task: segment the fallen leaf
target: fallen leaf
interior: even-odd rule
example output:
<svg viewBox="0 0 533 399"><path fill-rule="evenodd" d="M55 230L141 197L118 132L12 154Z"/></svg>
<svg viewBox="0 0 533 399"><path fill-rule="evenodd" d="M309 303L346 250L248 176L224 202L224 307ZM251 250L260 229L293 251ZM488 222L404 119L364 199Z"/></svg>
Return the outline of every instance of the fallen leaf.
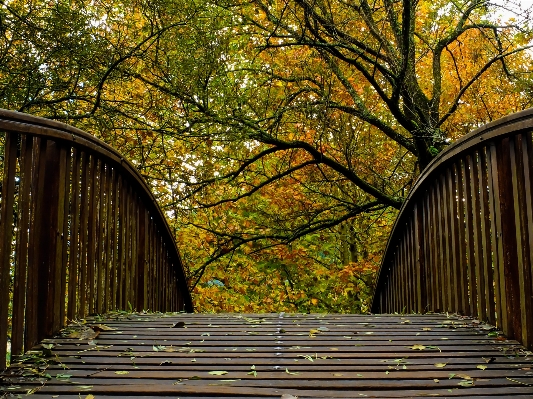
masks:
<svg viewBox="0 0 533 399"><path fill-rule="evenodd" d="M476 367L481 370L485 370L488 366L484 365L477 365Z"/></svg>
<svg viewBox="0 0 533 399"><path fill-rule="evenodd" d="M300 373L298 372L291 372L287 369L289 368L286 368L285 372L290 375L297 375Z"/></svg>
<svg viewBox="0 0 533 399"><path fill-rule="evenodd" d="M129 374L129 371L115 371L115 374L120 375L124 375Z"/></svg>
<svg viewBox="0 0 533 399"><path fill-rule="evenodd" d="M298 399L298 396L296 396L289 394L282 394L281 397L281 399Z"/></svg>
<svg viewBox="0 0 533 399"><path fill-rule="evenodd" d="M446 363L435 363L435 365L434 363L435 367L439 368L443 368L448 364Z"/></svg>
<svg viewBox="0 0 533 399"><path fill-rule="evenodd" d="M418 344L416 344L408 348L415 350L422 350L426 349L426 346Z"/></svg>
<svg viewBox="0 0 533 399"><path fill-rule="evenodd" d="M439 379L435 379L433 380L435 383L439 383Z"/></svg>
<svg viewBox="0 0 533 399"><path fill-rule="evenodd" d="M218 375L216 376L224 375L228 373L227 371L211 371L207 374L214 375Z"/></svg>
<svg viewBox="0 0 533 399"><path fill-rule="evenodd" d="M470 387L474 385L473 381L471 380L463 380L459 382L458 385L466 387Z"/></svg>
<svg viewBox="0 0 533 399"><path fill-rule="evenodd" d="M95 398L94 395L90 394L89 394L84 398L87 399L94 399Z"/></svg>
<svg viewBox="0 0 533 399"><path fill-rule="evenodd" d="M338 377L340 377L344 375L340 373L339 373L334 373L333 376Z"/></svg>
<svg viewBox="0 0 533 399"><path fill-rule="evenodd" d="M94 324L96 325L91 325L91 327L93 330L94 331L113 331L117 330L115 329L103 324Z"/></svg>

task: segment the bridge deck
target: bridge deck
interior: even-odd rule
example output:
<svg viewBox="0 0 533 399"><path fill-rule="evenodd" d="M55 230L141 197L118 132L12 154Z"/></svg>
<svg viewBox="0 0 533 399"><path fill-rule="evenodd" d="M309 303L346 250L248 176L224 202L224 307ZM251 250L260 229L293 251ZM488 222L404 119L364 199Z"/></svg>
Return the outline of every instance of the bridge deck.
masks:
<svg viewBox="0 0 533 399"><path fill-rule="evenodd" d="M463 318L440 315L312 315L290 314L216 315L200 314L156 315L118 314L100 318L91 318L84 324L72 325L56 338L43 341L48 357L40 357L44 348L25 354L22 364L15 361L8 373L3 376L6 396L16 397L30 391L35 398L59 398L162 397L185 398L212 397L341 398L382 397L499 397L508 396L533 398L533 354L524 350L517 342L494 337L495 333L488 335L489 327ZM87 327L97 325L98 335Z"/></svg>

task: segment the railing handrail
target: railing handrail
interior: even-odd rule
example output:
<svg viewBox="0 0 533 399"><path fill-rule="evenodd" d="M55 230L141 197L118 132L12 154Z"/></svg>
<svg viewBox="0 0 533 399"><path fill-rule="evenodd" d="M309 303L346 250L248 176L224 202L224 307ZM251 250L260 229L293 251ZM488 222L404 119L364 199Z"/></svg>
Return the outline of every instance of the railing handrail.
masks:
<svg viewBox="0 0 533 399"><path fill-rule="evenodd" d="M473 163L466 165L466 157L475 158L474 162L483 158L490 152L487 148L492 145L494 162L496 158L496 150L501 151L497 143L533 131L533 108L531 108L502 118L491 122L462 137L444 150L423 170L410 191L403 204L392 228L375 282L375 290L371 310L376 313L382 311L380 303L382 293L388 281L395 255L397 264L409 262L415 263L420 262L419 254L408 254L396 255L396 250L409 224L414 224L417 216L413 213L423 211L430 205L421 201L429 195L430 188L440 184L443 189L448 191L449 199L453 199L454 203L446 204L449 208L449 215L462 206L459 202L465 198L458 199L459 191L450 190L452 180L457 179L452 183L458 187L459 178L465 180L469 177L464 175L464 171L478 175L478 169L471 171ZM420 248L415 241L415 237L426 239L422 231L418 231L408 238L408 244L401 250L416 249L427 256L428 248ZM475 200L480 200L481 195L489 191L487 187L478 186L477 191L471 196L476 196ZM513 150L527 146L521 142L515 145L513 141ZM426 220L424 228L433 228L433 224ZM449 220L462 223L461 216L454 215L457 220ZM443 226L444 222L435 219L435 225ZM458 171L459 166L463 166L463 174ZM410 269L408 273L413 273L418 269ZM486 224L496 217L492 216L490 220L485 220ZM500 230L493 234L502 234ZM424 215L429 220L431 215ZM524 159L529 160L527 153ZM439 197L434 192L432 195ZM492 169L487 173L493 173ZM472 258L469 262L475 262ZM521 337L513 337L519 340Z"/></svg>
<svg viewBox="0 0 533 399"><path fill-rule="evenodd" d="M165 229L169 237L173 236L170 228L157 201L150 188L136 167L127 159L122 156L116 149L94 136L82 130L64 123L44 118L14 111L0 109L0 130L9 131L16 133L26 133L38 136L54 137L66 141L72 142L75 146L84 147L107 158L109 160L122 167L136 182L142 189L142 194L153 203L156 214L159 218L159 222ZM174 245L175 252L181 266L180 272L185 282L185 274L178 248ZM189 292L189 301L190 311L192 311L192 300ZM172 242L175 244L175 240L172 237Z"/></svg>
<svg viewBox="0 0 533 399"><path fill-rule="evenodd" d="M24 344L17 342L17 352L49 334L63 324L65 312L78 317L86 314L89 304L91 309L107 309L111 306L124 306L130 297L136 301L134 308L153 305L162 308L150 310L178 310L193 311L193 304L181 258L173 235L164 214L150 188L135 166L112 147L88 133L63 123L31 115L0 109L0 131L6 133L6 145L4 155L4 182L10 181L2 190L2 211L1 240L0 288L9 286L6 260L18 257L13 252L12 241L23 246L23 273L29 273L25 284L30 284L30 268L32 275L32 284L41 279L44 248L30 251L32 234L46 234L49 229L38 212L41 205L37 205L38 198L49 201L46 184L35 179L56 183L52 191L59 199L54 203L56 216L51 216L61 237L52 239L56 246L54 266L50 266L50 278L54 278L56 288L41 287L39 295L48 295L47 301L54 304L53 323L30 333ZM38 223L27 217L24 223L17 217L16 222L23 225L24 244L20 244L18 235L4 225L12 223L9 215L15 204L19 212L32 213L31 218L39 218ZM4 324L8 305L0 305L0 370L4 365L6 332ZM71 294L70 278L74 278L72 292L79 297L68 299L69 312L65 310L66 302L58 292ZM29 183L24 194L20 185L15 191L14 180L20 174ZM98 249L100 255L110 248L114 255L99 260L90 248ZM31 296L29 287L18 301L18 306ZM111 261L119 262L124 269L107 269ZM26 328L19 314L16 330L20 332ZM36 309L20 313L28 321L29 313ZM45 165L46 172L39 174L39 165ZM21 136L27 143L25 151L21 146ZM154 288L159 284L169 284L168 288ZM0 296L3 302L8 294L6 290ZM61 160L53 161L54 154L62 156ZM50 145L52 155L48 155L45 147ZM63 169L55 174L54 164ZM23 162L24 151L31 157ZM82 203L85 197L92 205ZM129 286L136 294L127 293ZM88 286L81 287L84 280ZM62 271L58 277L58 266ZM116 298L117 305L111 305ZM74 236L75 243L69 241Z"/></svg>

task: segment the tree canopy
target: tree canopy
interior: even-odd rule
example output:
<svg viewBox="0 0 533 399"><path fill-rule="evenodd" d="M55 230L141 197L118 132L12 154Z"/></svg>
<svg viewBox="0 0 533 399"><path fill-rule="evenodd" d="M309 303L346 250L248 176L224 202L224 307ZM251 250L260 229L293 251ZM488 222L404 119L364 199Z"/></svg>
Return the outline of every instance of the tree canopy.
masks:
<svg viewBox="0 0 533 399"><path fill-rule="evenodd" d="M372 281L392 221L418 173L452 140L495 118L527 108L531 103L531 34L529 14L507 2L497 5L485 0L271 0L162 0L70 1L14 0L4 2L0 9L0 106L64 121L96 134L129 156L151 184L175 231L196 294L197 308L204 310L366 310ZM511 18L497 18L499 8L518 12Z"/></svg>

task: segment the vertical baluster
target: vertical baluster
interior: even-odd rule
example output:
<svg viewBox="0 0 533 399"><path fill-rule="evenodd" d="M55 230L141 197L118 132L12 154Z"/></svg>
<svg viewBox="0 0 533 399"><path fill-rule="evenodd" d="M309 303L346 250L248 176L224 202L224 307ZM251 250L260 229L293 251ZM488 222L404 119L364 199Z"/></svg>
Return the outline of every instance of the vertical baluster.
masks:
<svg viewBox="0 0 533 399"><path fill-rule="evenodd" d="M462 267L460 263L458 220L458 208L457 185L458 172L457 171L457 164L452 164L449 169L450 173L448 180L449 199L450 207L451 255L451 276L453 291L452 290L453 306L453 312L463 313L464 306L461 302L460 275L460 270Z"/></svg>
<svg viewBox="0 0 533 399"><path fill-rule="evenodd" d="M441 185L442 209L441 207L442 215L441 219L443 222L444 229L443 246L444 254L442 268L444 274L443 279L445 282L446 304L446 310L449 312L453 312L453 300L452 277L451 268L452 264L451 247L451 238L452 232L450 228L450 197L448 181L451 179L449 168L448 167L441 177L440 181Z"/></svg>
<svg viewBox="0 0 533 399"><path fill-rule="evenodd" d="M66 273L68 223L70 184L70 164L71 150L69 145L56 143L59 148L59 170L57 170L58 190L57 209L58 207L55 252L55 284L53 300L54 316L52 329L52 333L59 330L65 324L65 309Z"/></svg>
<svg viewBox="0 0 533 399"><path fill-rule="evenodd" d="M115 167L113 170L113 194L112 199L113 203L112 216L112 228L111 233L112 237L111 244L112 248L111 269L111 292L110 305L112 310L116 309L117 305L117 289L119 253L118 252L120 230L119 229L119 204L120 200L119 195L119 175L118 171Z"/></svg>
<svg viewBox="0 0 533 399"><path fill-rule="evenodd" d="M533 178L532 174L533 168L533 146L531 132L521 135L521 148L523 168L524 192L525 211L523 225L527 226L527 239L524 239L524 256L525 260L520 270L521 274L520 279L522 281L523 293L521 291L521 298L522 336L522 341L525 346L531 349L533 346L533 312L530 310L533 309L533 217Z"/></svg>
<svg viewBox="0 0 533 399"><path fill-rule="evenodd" d="M447 259L445 242L446 244L446 236L447 232L445 228L444 220L445 220L443 209L443 202L444 198L442 186L443 186L442 176L439 176L436 181L437 225L438 223L437 234L437 242L439 254L437 265L440 285L439 286L439 295L441 298L441 308L443 311L448 309L447 281L446 272L446 265Z"/></svg>
<svg viewBox="0 0 533 399"><path fill-rule="evenodd" d="M470 159L470 155L468 155L463 163L464 170L463 171L464 180L465 208L466 216L465 220L466 226L466 246L468 281L469 287L470 315L477 317L478 315L477 308L477 285L475 271L474 250L473 230L474 230L472 218L473 210L472 199L471 195L472 191L471 186L471 179L470 168L471 164Z"/></svg>
<svg viewBox="0 0 533 399"><path fill-rule="evenodd" d="M127 229L125 225L126 221L125 201L126 195L126 187L124 186L125 182L121 176L119 176L119 197L118 201L119 205L119 213L118 217L119 221L118 235L118 248L117 271L117 303L116 307L119 309L125 309L124 291L125 269L125 243L126 231Z"/></svg>
<svg viewBox="0 0 533 399"><path fill-rule="evenodd" d="M104 299L104 293L107 275L106 272L104 248L105 232L105 219L106 211L105 207L106 189L106 166L102 159L99 162L98 174L99 188L97 214L96 240L95 241L97 249L96 266L97 273L96 286L96 313L103 313Z"/></svg>
<svg viewBox="0 0 533 399"><path fill-rule="evenodd" d="M80 276L78 293L79 291L79 306L78 317L84 317L87 313L87 292L88 256L88 248L87 244L88 240L89 210L90 205L89 200L89 195L90 169L92 166L90 156L87 152L83 152L82 155L81 178L81 205L80 218L81 222L80 227L79 254Z"/></svg>
<svg viewBox="0 0 533 399"><path fill-rule="evenodd" d="M90 175L89 179L90 183L90 196L88 205L89 209L88 231L87 252L87 279L89 314L93 314L95 311L95 288L97 276L97 272L95 264L97 225L97 180L98 174L97 170L99 160L93 155L91 155L90 162Z"/></svg>
<svg viewBox="0 0 533 399"><path fill-rule="evenodd" d="M113 216L113 199L114 187L113 170L110 165L106 165L106 190L105 188L106 196L105 207L106 211L105 222L104 259L105 274L104 283L104 312L108 312L110 309L112 290L112 268L113 266L111 262L112 256L112 246Z"/></svg>
<svg viewBox="0 0 533 399"><path fill-rule="evenodd" d="M139 311L142 310L137 308L139 294L138 289L139 267L138 262L137 249L137 245L139 238L138 219L139 221L138 198L136 193L132 190L131 204L132 208L131 224L132 226L131 251L131 284L130 289L132 293L131 303L133 307Z"/></svg>
<svg viewBox="0 0 533 399"><path fill-rule="evenodd" d="M481 228L480 215L481 211L480 200L480 189L477 163L478 163L478 153L472 153L468 159L469 163L471 195L472 206L473 240L474 253L473 256L477 288L477 317L482 320L486 320L486 313L485 292L484 281L482 277L482 256Z"/></svg>
<svg viewBox="0 0 533 399"><path fill-rule="evenodd" d="M138 223L139 237L139 241L137 246L138 266L138 283L137 287L138 295L138 301L137 306L140 311L148 308L148 282L149 280L147 248L148 238L148 213L139 201L139 219Z"/></svg>
<svg viewBox="0 0 533 399"><path fill-rule="evenodd" d="M8 313L9 299L10 271L11 266L10 262L12 235L13 216L15 189L15 181L17 154L17 135L12 133L6 133L6 140L4 150L4 164L2 192L1 215L0 242L0 347L0 370L6 368L6 363L8 324Z"/></svg>
<svg viewBox="0 0 533 399"><path fill-rule="evenodd" d="M13 302L12 333L11 337L12 341L11 351L13 355L18 355L23 353L25 309L25 303L27 283L28 257L28 244L31 212L31 203L30 194L32 171L33 137L22 134L21 142L21 146L19 198L19 221L17 233L16 265L14 279Z"/></svg>
<svg viewBox="0 0 533 399"><path fill-rule="evenodd" d="M39 234L37 259L38 269L38 295L39 295L37 320L38 334L38 340L52 334L55 319L54 310L54 303L55 293L60 281L60 276L57 276L56 259L56 248L58 228L58 217L59 211L58 207L59 181L57 172L60 168L59 163L59 151L56 143L48 140L45 152L41 152L41 158L43 167L41 171L44 175L38 183L43 185L38 190L44 194L38 200L38 209L34 215L41 225L41 236Z"/></svg>
<svg viewBox="0 0 533 399"><path fill-rule="evenodd" d="M478 163L478 173L480 177L480 188L481 194L480 198L481 208L480 223L481 237L481 241L483 245L482 252L483 268L482 273L483 283L485 290L485 303L487 308L487 312L486 316L489 323L495 324L495 314L494 279L492 265L492 244L490 236L490 218L488 185L487 164L487 157L486 152L487 150L484 146L479 152L480 159Z"/></svg>
<svg viewBox="0 0 533 399"><path fill-rule="evenodd" d="M438 234L439 228L437 216L437 192L436 187L434 184L431 188L431 201L430 206L432 225L431 234L432 232L432 263L431 261L433 280L434 285L432 291L432 295L433 311L438 312L443 310L441 297L440 293L441 287L439 269L439 263L440 255L438 241Z"/></svg>
<svg viewBox="0 0 533 399"><path fill-rule="evenodd" d="M411 274L410 278L412 290L410 292L410 312L417 312L418 306L418 296L417 294L420 289L417 280L417 261L418 245L419 243L415 241L415 231L417 227L415 218L412 218L410 222L409 239L409 259ZM416 209L413 210L415 213Z"/></svg>
<svg viewBox="0 0 533 399"><path fill-rule="evenodd" d="M429 188L428 188L425 195L426 196L424 208L424 219L425 251L425 264L427 280L426 287L426 293L427 299L424 312L430 311L434 311L435 308L433 288L434 286L433 259L434 246L432 244L432 223L433 223L431 215L431 193Z"/></svg>
<svg viewBox="0 0 533 399"><path fill-rule="evenodd" d="M424 209L425 197L422 197L421 200L414 204L414 246L415 254L414 252L415 270L415 282L416 292L415 305L413 310L421 314L424 310L426 299L426 281L427 277L425 271L425 248L424 225Z"/></svg>
<svg viewBox="0 0 533 399"><path fill-rule="evenodd" d="M71 223L72 217L71 210L72 170L74 166L72 156L72 147L66 144L62 144L65 145L66 157L65 190L65 199L63 205L63 221L61 238L62 242L61 265L61 291L60 296L61 300L60 315L60 328L64 326L67 322L66 314L68 301L67 290L68 264L68 260L70 249L69 237L70 235L69 226Z"/></svg>
<svg viewBox="0 0 533 399"><path fill-rule="evenodd" d="M521 226L521 211L526 209L522 202L524 197L523 188L523 173L521 177L520 170L523 166L521 153L517 154L516 135L503 140L500 150L499 159L500 172L499 181L500 187L506 190L500 190L500 203L505 222L502 226L504 257L505 292L507 299L507 309L509 330L504 332L519 341L522 337L521 308L520 296L524 291L524 287L520 280L520 270L519 265L523 265L525 255L522 245L522 234L528 230ZM502 179L504 173L506 178Z"/></svg>
<svg viewBox="0 0 533 399"><path fill-rule="evenodd" d="M38 252L37 245L30 244L28 248L28 275L27 273L28 286L26 292L26 303L24 348L31 348L38 340L37 318L39 297L38 296ZM43 195L44 178L42 178L46 159L45 153L42 157L42 154L46 152L46 141L39 138L34 138L33 153L33 160L31 182L31 213L29 235L29 243L36 243L41 234L41 226L40 219L35 217L36 213L43 207L38 205Z"/></svg>
<svg viewBox="0 0 533 399"><path fill-rule="evenodd" d="M459 266L459 271L458 278L459 282L460 300L461 305L460 310L463 314L471 315L471 310L469 304L468 288L467 259L466 226L468 217L465 209L466 197L465 187L466 183L465 167L464 160L459 160L457 164L457 174L458 216Z"/></svg>
<svg viewBox="0 0 533 399"><path fill-rule="evenodd" d="M78 255L79 239L80 205L80 196L81 152L74 147L73 152L72 181L72 200L70 235L70 250L68 274L68 298L67 319L74 320L77 316L76 308L77 300L76 289L78 285L79 267Z"/></svg>
<svg viewBox="0 0 533 399"><path fill-rule="evenodd" d="M131 303L131 245L132 226L131 225L131 196L132 196L130 183L129 185L128 183L125 198L125 213L126 211L125 220L125 224L126 228L125 235L125 270L124 281L123 285L124 289L125 302L124 306L132 307L134 303Z"/></svg>
<svg viewBox="0 0 533 399"><path fill-rule="evenodd" d="M494 279L496 314L496 324L501 330L507 323L507 313L503 310L506 309L505 290L503 274L503 251L501 233L501 219L499 194L500 188L498 184L498 162L496 154L496 145L493 143L489 143L487 154L488 170L489 198L489 207L491 216L491 245L493 249Z"/></svg>

